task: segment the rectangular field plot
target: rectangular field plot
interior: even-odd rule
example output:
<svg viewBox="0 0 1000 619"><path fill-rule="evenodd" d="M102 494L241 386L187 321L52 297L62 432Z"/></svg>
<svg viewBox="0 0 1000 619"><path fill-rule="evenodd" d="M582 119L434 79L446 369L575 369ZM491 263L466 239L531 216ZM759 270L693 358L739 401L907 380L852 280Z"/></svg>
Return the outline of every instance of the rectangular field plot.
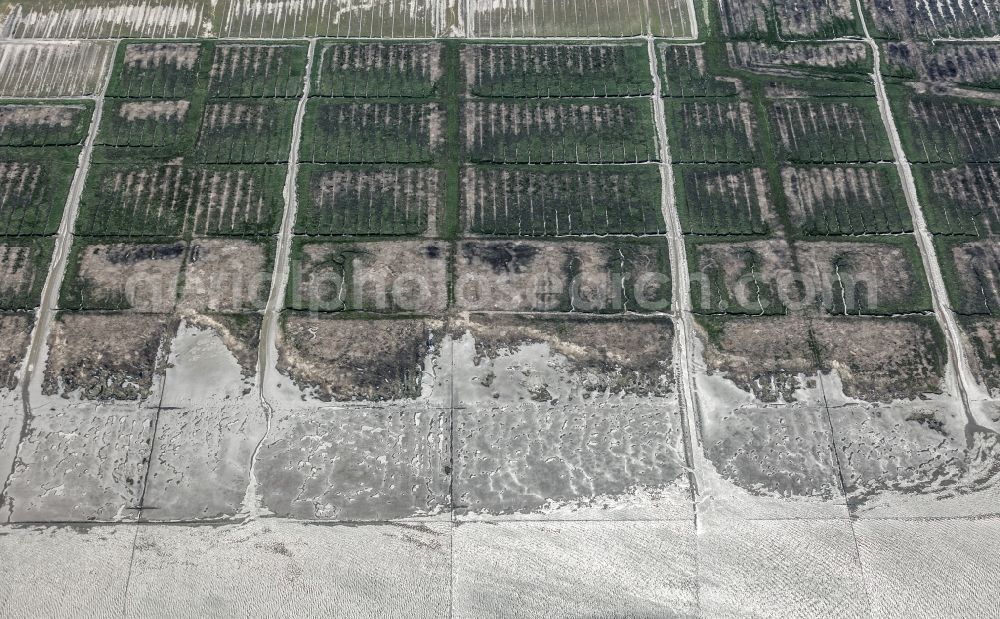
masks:
<svg viewBox="0 0 1000 619"><path fill-rule="evenodd" d="M448 243L435 240L399 240L371 242L349 242L297 239L293 249L292 284L289 288L287 302L290 308L317 311L364 311L382 313L441 313L448 307L448 272L451 249Z"/></svg>
<svg viewBox="0 0 1000 619"><path fill-rule="evenodd" d="M926 2L922 0L900 0L895 2L883 0L863 0L865 11L869 14L868 23L873 35L891 39L973 38L995 37L1000 34L1000 14L991 0L943 0L936 2Z"/></svg>
<svg viewBox="0 0 1000 619"><path fill-rule="evenodd" d="M1000 166L983 164L958 167L914 166L914 175L929 228L934 234L984 236L1000 236Z"/></svg>
<svg viewBox="0 0 1000 619"><path fill-rule="evenodd" d="M954 310L960 314L997 314L1000 310L1000 244L994 238L972 241L968 239L937 237L936 241L938 257Z"/></svg>
<svg viewBox="0 0 1000 619"><path fill-rule="evenodd" d="M764 38L775 35L770 32L769 24L774 24L778 35L787 39L799 39L808 38L819 39L861 34L854 12L854 3L849 0L774 0L770 3L757 0L721 0L720 5L723 34L728 38Z"/></svg>
<svg viewBox="0 0 1000 619"><path fill-rule="evenodd" d="M465 17L467 37L479 37L612 36L623 36L647 34L669 38L690 38L693 34L692 21L695 17L689 13L689 4L680 0L656 0L649 2L639 2L635 0L587 2L583 0L519 0L515 2L498 3L490 0L469 0Z"/></svg>
<svg viewBox="0 0 1000 619"><path fill-rule="evenodd" d="M0 161L0 235L10 236L54 234L58 228L69 188L75 169L74 164L45 161Z"/></svg>
<svg viewBox="0 0 1000 619"><path fill-rule="evenodd" d="M824 39L842 37L848 35L863 35L854 13L855 3L851 0L773 0L774 17L781 35L788 39L809 38ZM736 2L744 2L747 0L732 0Z"/></svg>
<svg viewBox="0 0 1000 619"><path fill-rule="evenodd" d="M110 66L114 52L114 43L106 41L61 41L57 42L7 42L0 45L0 96L17 97L51 97L91 95L97 92Z"/></svg>
<svg viewBox="0 0 1000 619"><path fill-rule="evenodd" d="M688 236L688 249L692 283L692 299L698 312L757 315L786 313L790 310L816 307L833 314L867 314L876 315L930 311L931 302L919 252L911 237L871 237L848 241L796 241L790 244L782 240L759 240L734 242L721 237L693 240Z"/></svg>
<svg viewBox="0 0 1000 619"><path fill-rule="evenodd" d="M463 107L462 129L466 154L472 161L503 163L617 163L654 161L658 159L649 101L628 99L611 102L603 99L558 102L542 101L484 101L466 102Z"/></svg>
<svg viewBox="0 0 1000 619"><path fill-rule="evenodd" d="M296 104L296 100L249 100L232 101L219 100L206 103L195 152L196 157L200 162L211 163L282 163L288 161Z"/></svg>
<svg viewBox="0 0 1000 619"><path fill-rule="evenodd" d="M76 234L93 236L145 237L236 236L271 235L277 233L283 206L282 190L286 173L286 166L242 166L116 165L95 164L91 168L76 224Z"/></svg>
<svg viewBox="0 0 1000 619"><path fill-rule="evenodd" d="M271 238L244 239L202 238L189 241L167 240L137 242L124 239L81 237L75 239L60 297L60 308L76 310L125 310L141 313L169 313L177 309L205 312L243 312L260 310L266 301L273 260L274 242Z"/></svg>
<svg viewBox="0 0 1000 619"><path fill-rule="evenodd" d="M734 242L726 237L712 237L698 238L687 236L686 240L689 268L691 272L691 299L696 312L758 315L787 313L787 298L783 276L794 268L792 249L785 240L758 240Z"/></svg>
<svg viewBox="0 0 1000 619"><path fill-rule="evenodd" d="M896 118L905 118L907 122L899 124L900 136L909 159L915 162L949 163L1000 162L1000 105L986 101L937 96L912 95L900 89L890 89L889 94Z"/></svg>
<svg viewBox="0 0 1000 619"><path fill-rule="evenodd" d="M13 6L5 15L0 30L5 38L26 39L185 38L194 38L207 35L211 28L211 5L205 0L150 0L140 3L121 0L46 0L42 2L23 2L6 6Z"/></svg>
<svg viewBox="0 0 1000 619"><path fill-rule="evenodd" d="M461 241L456 250L455 307L461 311L495 310L500 311L576 311L584 313L604 313L668 311L670 296L669 266L666 242L662 239L618 239L602 241L477 240Z"/></svg>
<svg viewBox="0 0 1000 619"><path fill-rule="evenodd" d="M444 10L457 10L441 0L378 0L370 2L331 3L319 0L223 0L216 9L220 37L230 38L275 39L303 37L388 38L427 38L444 35L448 25L444 21Z"/></svg>
<svg viewBox="0 0 1000 619"><path fill-rule="evenodd" d="M737 79L714 75L710 72L706 47L702 45L674 45L661 43L658 46L662 92L663 97L711 97L735 95L740 91L740 85Z"/></svg>
<svg viewBox="0 0 1000 619"><path fill-rule="evenodd" d="M465 231L472 234L507 236L551 236L620 234L625 235L661 234L665 229L661 208L660 175L655 167L606 168L592 167L578 168L546 167L543 172L534 167L494 167L472 166L464 169L462 180L461 209Z"/></svg>
<svg viewBox="0 0 1000 619"><path fill-rule="evenodd" d="M906 41L891 41L884 44L882 71L884 75L905 79L917 79L933 83L958 84L990 89L1000 89L1000 46L996 42L986 43L930 43Z"/></svg>
<svg viewBox="0 0 1000 619"><path fill-rule="evenodd" d="M464 46L461 53L466 88L471 95L490 97L539 97L560 96L593 97L649 94L652 90L646 45L540 44L481 44Z"/></svg>
<svg viewBox="0 0 1000 619"><path fill-rule="evenodd" d="M970 345L967 353L974 372L992 393L995 399L1000 393L1000 319L990 316L964 316L959 318L961 325Z"/></svg>
<svg viewBox="0 0 1000 619"><path fill-rule="evenodd" d="M152 100L110 99L105 102L105 108L100 129L97 138L97 145L109 148L99 150L103 154L110 154L115 148L143 148L143 153L128 152L125 157L146 156L168 156L181 154L188 144L192 130L196 125L196 115L189 100Z"/></svg>
<svg viewBox="0 0 1000 619"><path fill-rule="evenodd" d="M199 73L204 46L198 43L158 42L124 44L120 47L106 95L114 97L178 99L191 97L194 93Z"/></svg>
<svg viewBox="0 0 1000 619"><path fill-rule="evenodd" d="M30 239L0 238L0 310L32 309L38 307L53 248L53 240L46 238Z"/></svg>
<svg viewBox="0 0 1000 619"><path fill-rule="evenodd" d="M888 165L860 166L784 167L781 171L781 182L793 224L798 231L807 236L912 233L913 227L899 178L895 168Z"/></svg>
<svg viewBox="0 0 1000 619"><path fill-rule="evenodd" d="M768 106L769 118L779 160L795 163L846 163L892 161L892 152L875 99L856 99L832 100L795 99L771 101Z"/></svg>
<svg viewBox="0 0 1000 619"><path fill-rule="evenodd" d="M85 137L89 126L93 105L90 101L61 105L0 103L0 146L64 146L80 144Z"/></svg>
<svg viewBox="0 0 1000 619"><path fill-rule="evenodd" d="M780 226L766 170L762 168L753 168L730 166L684 166L675 166L677 210L681 219L683 233L703 235L767 235L772 233Z"/></svg>
<svg viewBox="0 0 1000 619"><path fill-rule="evenodd" d="M869 74L874 64L867 44L859 41L844 42L790 43L776 44L748 41L726 42L726 55L729 67L753 71L798 70L806 70L812 73L820 72L834 74Z"/></svg>
<svg viewBox="0 0 1000 619"><path fill-rule="evenodd" d="M748 101L732 101L724 99L706 99L701 101L678 100L666 100L665 111L673 161L680 163L700 163L753 162L760 159L760 138L756 113L753 104Z"/></svg>
<svg viewBox="0 0 1000 619"><path fill-rule="evenodd" d="M930 292L916 243L911 236L871 237L847 241L796 241L794 247L805 291L813 296L815 304L832 314L877 315L932 311Z"/></svg>
<svg viewBox="0 0 1000 619"><path fill-rule="evenodd" d="M295 233L313 235L382 235L386 236L436 234L438 217L442 204L443 180L441 171L431 167L408 168L400 167L366 168L335 167L305 164L300 167Z"/></svg>
<svg viewBox="0 0 1000 619"><path fill-rule="evenodd" d="M342 97L430 97L435 94L443 73L443 45L436 43L324 42L317 48L311 87L311 96Z"/></svg>
<svg viewBox="0 0 1000 619"><path fill-rule="evenodd" d="M209 77L208 88L208 97L299 97L302 92L307 50L307 46L303 44L236 44L220 43L215 46Z"/></svg>
<svg viewBox="0 0 1000 619"><path fill-rule="evenodd" d="M357 102L344 102L315 99L309 102L304 119L300 155L302 161L341 163L414 163L431 162L439 155L444 144L445 119L443 106L437 103Z"/></svg>
<svg viewBox="0 0 1000 619"><path fill-rule="evenodd" d="M87 310L131 310L139 312L160 313L171 312L175 306L186 247L184 241L171 241L140 243L131 243L113 239L104 240L75 237L59 299L60 309Z"/></svg>

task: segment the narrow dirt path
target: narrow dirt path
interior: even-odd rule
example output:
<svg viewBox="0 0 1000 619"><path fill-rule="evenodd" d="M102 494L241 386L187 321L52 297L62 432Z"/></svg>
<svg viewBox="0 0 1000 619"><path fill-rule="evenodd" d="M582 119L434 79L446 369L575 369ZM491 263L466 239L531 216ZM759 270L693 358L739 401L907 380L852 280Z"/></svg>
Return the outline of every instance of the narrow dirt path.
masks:
<svg viewBox="0 0 1000 619"><path fill-rule="evenodd" d="M302 128L311 86L311 76L317 39L309 39L303 91L295 113L285 184L283 191L285 206L279 232L268 300L263 315L259 343L257 368L259 397L265 412L266 424L265 432L252 453L249 469L248 487L244 499L243 511L251 517L256 514L255 496L256 492L255 465L260 448L270 432L274 409L267 398L266 391L269 385L274 385L277 378L277 354L276 340L279 320L285 297L289 276L289 267L294 228L297 211L297 179Z"/></svg>
<svg viewBox="0 0 1000 619"><path fill-rule="evenodd" d="M684 426L685 449L688 466L695 467L695 447L698 443L700 410L694 381L695 353L695 330L691 309L689 273L683 235L678 212L675 205L674 180L667 130L655 39L651 36L646 39L653 89L651 97L660 161L658 166L661 178L661 208L665 223L671 274L672 299L671 312L675 324L674 357L677 388L679 393L680 412ZM693 471L690 475L693 500L697 500L699 490L696 477ZM695 522L697 526L697 509L695 509Z"/></svg>
<svg viewBox="0 0 1000 619"><path fill-rule="evenodd" d="M872 75L881 116L888 135L914 228L914 235L920 251L925 272L929 281L934 311L946 337L950 362L954 370L954 390L959 394L968 419L973 424L989 427L987 423L977 418L976 412L972 406L970 393L977 394L980 390L969 366L961 333L948 299L948 295L933 241L919 203L911 166L906 157L892 113L884 81L880 71L880 49L870 34L862 9L861 0L856 0L865 40L872 52L874 62Z"/></svg>
<svg viewBox="0 0 1000 619"><path fill-rule="evenodd" d="M20 378L23 413L22 428L16 452L18 456L31 416L31 396L33 392L40 392L42 374L35 372L41 362L43 366L49 352L47 344L53 315L58 306L59 293L65 274L66 266L73 239L73 232L81 198L89 170L91 158L102 118L105 95L112 73L110 66L98 91L93 98L94 108L87 136L84 141L67 197L62 217L55 237L53 254L42 290L41 297ZM11 471L7 471L3 487L5 492L13 471L13 463ZM117 53L118 40L114 42L113 58Z"/></svg>

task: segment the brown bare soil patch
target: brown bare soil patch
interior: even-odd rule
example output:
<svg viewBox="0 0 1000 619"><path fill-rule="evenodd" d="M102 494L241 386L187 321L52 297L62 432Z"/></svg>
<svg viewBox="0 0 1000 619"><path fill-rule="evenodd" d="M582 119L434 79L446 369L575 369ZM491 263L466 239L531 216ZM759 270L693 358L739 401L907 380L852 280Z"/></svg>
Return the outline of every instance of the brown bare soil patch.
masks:
<svg viewBox="0 0 1000 619"><path fill-rule="evenodd" d="M714 243L698 245L696 258L698 291L694 300L695 306L704 311L723 311L733 313L762 314L780 311L792 290L794 283L794 266L791 249L788 243L782 240L763 240L738 243Z"/></svg>
<svg viewBox="0 0 1000 619"><path fill-rule="evenodd" d="M503 241L468 241L460 244L456 261L456 305L462 310L518 310L522 311L563 309L567 306L568 290L572 257L569 244Z"/></svg>
<svg viewBox="0 0 1000 619"><path fill-rule="evenodd" d="M48 106L34 105L0 105L0 130L6 130L16 127L70 127L75 123L78 115L84 110L83 106L75 105Z"/></svg>
<svg viewBox="0 0 1000 619"><path fill-rule="evenodd" d="M146 69L164 65L172 65L180 69L187 70L193 70L199 54L200 46L195 43L134 43L126 46L124 60L125 66Z"/></svg>
<svg viewBox="0 0 1000 619"><path fill-rule="evenodd" d="M144 120L165 121L183 121L190 106L190 102L185 100L177 101L151 101L129 102L123 103L119 109L119 116L128 121Z"/></svg>
<svg viewBox="0 0 1000 619"><path fill-rule="evenodd" d="M34 322L32 314L0 314L0 389L14 390L18 383L18 373L28 347L32 327Z"/></svg>
<svg viewBox="0 0 1000 619"><path fill-rule="evenodd" d="M130 244L90 245L83 248L78 274L82 308L130 309L141 312L170 312L174 307L177 295L178 279L182 264L185 247L182 242L164 244Z"/></svg>
<svg viewBox="0 0 1000 619"><path fill-rule="evenodd" d="M986 386L995 397L1000 397L1000 319L990 316L968 317L962 319L969 361L971 366L979 381Z"/></svg>
<svg viewBox="0 0 1000 619"><path fill-rule="evenodd" d="M259 310L265 306L270 274L265 245L262 243L242 240L198 239L189 244L184 283L178 308L185 310L216 312L238 312Z"/></svg>
<svg viewBox="0 0 1000 619"><path fill-rule="evenodd" d="M992 239L961 244L952 247L951 254L957 277L956 284L958 296L957 311L964 313L991 313L1000 307L1000 244Z"/></svg>
<svg viewBox="0 0 1000 619"><path fill-rule="evenodd" d="M176 320L163 315L68 313L62 312L53 323L49 339L49 355L45 369L42 390L47 395L59 394L65 396L78 392L84 399L111 400L134 400L147 398L152 388L155 376L162 371L162 364L169 350L170 339L176 328Z"/></svg>
<svg viewBox="0 0 1000 619"><path fill-rule="evenodd" d="M449 249L447 244L436 241L388 241L375 243L315 243L304 246L294 279L292 307L325 311L345 309L384 312L441 312L447 308L447 264Z"/></svg>
<svg viewBox="0 0 1000 619"><path fill-rule="evenodd" d="M927 291L922 270L917 272L903 248L898 245L871 243L808 241L795 244L803 281L819 306L836 313L891 312L917 311L931 308L920 301Z"/></svg>
<svg viewBox="0 0 1000 619"><path fill-rule="evenodd" d="M293 314L285 316L278 343L279 356L278 369L292 380L299 388L324 401L343 400L370 400L375 401L419 397L423 365L429 350L429 336L436 323L412 319L384 319L378 320L315 318Z"/></svg>
<svg viewBox="0 0 1000 619"><path fill-rule="evenodd" d="M30 293L36 279L36 265L34 261L35 249L30 245L12 245L0 244L0 295L8 299L14 299Z"/></svg>
<svg viewBox="0 0 1000 619"><path fill-rule="evenodd" d="M941 392L947 354L943 336L932 316L905 318L825 318L812 321L811 328L815 346L823 371L837 371L842 381L845 395L873 402L897 399L920 399L924 394Z"/></svg>
<svg viewBox="0 0 1000 619"><path fill-rule="evenodd" d="M798 375L813 376L817 370L817 363L810 343L808 323L805 318L790 316L773 317L707 318L702 320L698 330L704 345L704 359L709 373L721 375L765 403L780 400L791 401L795 390L804 386Z"/></svg>

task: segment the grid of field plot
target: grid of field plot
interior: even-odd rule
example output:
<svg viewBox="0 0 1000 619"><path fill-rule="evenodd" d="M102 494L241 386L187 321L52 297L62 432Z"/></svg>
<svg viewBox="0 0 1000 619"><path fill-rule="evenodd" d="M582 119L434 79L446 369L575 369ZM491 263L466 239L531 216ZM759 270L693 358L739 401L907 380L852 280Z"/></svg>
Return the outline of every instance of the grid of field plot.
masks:
<svg viewBox="0 0 1000 619"><path fill-rule="evenodd" d="M676 183L677 204L688 246L695 309L706 314L786 314L792 305L800 310L814 306L829 314L891 314L927 311L930 300L904 196L867 72L870 68L863 44L800 44L776 47L763 43L744 42L721 45L663 45L659 48Z"/></svg>
<svg viewBox="0 0 1000 619"><path fill-rule="evenodd" d="M729 40L744 39L776 41L781 40L828 39L862 34L856 14L855 2L848 0L773 0L762 2L751 0L723 0L717 5L722 34Z"/></svg>
<svg viewBox="0 0 1000 619"><path fill-rule="evenodd" d="M97 346L74 365L49 365L47 379L54 385L79 388L91 398L143 399L151 390L155 367L161 363L181 316L254 339L259 312L267 301L276 240L284 205L282 192L286 176L294 109L303 88L307 45L281 42L202 42L132 41L119 44L104 103L103 116L76 221L73 244L61 292L56 332L69 339L67 351L92 328L88 322L118 323L123 333L120 352L137 363L124 363L108 372L94 368L80 374L107 353Z"/></svg>
<svg viewBox="0 0 1000 619"><path fill-rule="evenodd" d="M617 272L618 284L631 286L647 270L645 281L667 273L665 246L656 236L664 231L659 184L651 113L649 72L642 45L391 43L329 41L317 45L301 146L293 263L301 270L289 290L289 308L397 312L416 299L380 302L365 291L366 278L377 274L420 275L428 280L423 301L410 311L439 312L449 307L465 310L525 311L574 309L570 283L595 275L594 287ZM616 288L593 311L624 311L629 297ZM601 91L574 78L589 72L602 76Z"/></svg>
<svg viewBox="0 0 1000 619"><path fill-rule="evenodd" d="M602 494L622 491L615 471L630 467L634 482L662 488L685 483L685 471L676 458L652 459L663 444L676 445L682 432L676 417L652 406L620 404L637 392L657 398L670 410L672 324L668 317L670 292L659 173L655 161L649 70L640 45L321 42L316 47L300 152L296 219L279 370L308 391L305 399L338 400L351 412L353 400L377 401L375 407L342 414L343 432L355 436L353 417L379 425L412 456L371 463L379 445L363 436L323 447L297 444L295 427L325 428L330 421L306 405L280 420L260 459L264 502L277 513L312 519L370 518L451 511L501 517L538 506L541 488L548 485L556 500L575 501L583 484ZM592 350L602 369L581 374L568 370L546 388L533 387L530 405L520 386L502 387L510 364L574 364L566 348ZM499 429L524 423L541 436L554 472L563 460L574 463L555 479L540 471L518 446L523 437ZM597 439L579 455L574 442L588 427L618 427L635 454L606 457L611 444ZM593 83L575 81L582 65L605 77L601 93ZM276 483L292 475L311 488L295 496ZM370 493L370 484L414 476L420 481ZM443 396L425 384L432 362L447 391ZM516 361L529 347L553 349L538 359ZM348 480L336 467L356 459L363 463ZM378 360L364 366L360 360L366 347L379 347ZM474 140L477 128L496 131L496 138ZM585 391L601 403L572 404ZM593 137L594 123L609 125L614 130ZM520 124L501 135L504 124L514 116ZM333 465L325 460L330 449L342 454ZM503 492L489 493L484 484L504 485ZM520 377L536 371L517 365ZM430 362L432 350L446 357Z"/></svg>
<svg viewBox="0 0 1000 619"><path fill-rule="evenodd" d="M86 137L93 110L92 102L0 102L0 226L0 310L30 310L38 307L53 250L54 236L59 227L62 214L76 167L80 146Z"/></svg>
<svg viewBox="0 0 1000 619"><path fill-rule="evenodd" d="M1000 154L995 143L1000 109L992 98L990 51L996 54L997 48L980 44L956 45L943 49L912 45L904 66L891 65L887 68L892 84L889 91L895 115L908 121L900 124L901 141L912 166L919 197L929 229L933 236L938 258L949 294L951 309L957 313L969 345L970 363L988 389L995 393L1000 389L1000 368L997 364L1000 329L996 316L1000 309L1000 206L997 200L1000 180ZM979 86L979 90L964 90L965 96L917 92L904 77L938 83L934 69L954 58L966 58L949 80Z"/></svg>
<svg viewBox="0 0 1000 619"><path fill-rule="evenodd" d="M322 2L318 0L226 0L218 3L201 0L155 0L139 3L116 0L111 2L48 0L31 0L0 5L0 32L6 38L30 39L176 38L279 39L317 37L392 39L446 37L510 37L631 36L647 34L673 38L691 38L694 33L693 3L686 0L572 0L564 3L551 0L520 0L516 2L462 2L455 0L395 0Z"/></svg>
<svg viewBox="0 0 1000 619"><path fill-rule="evenodd" d="M98 90L114 57L115 43L111 41L11 41L0 44L0 97L70 97L94 95Z"/></svg>

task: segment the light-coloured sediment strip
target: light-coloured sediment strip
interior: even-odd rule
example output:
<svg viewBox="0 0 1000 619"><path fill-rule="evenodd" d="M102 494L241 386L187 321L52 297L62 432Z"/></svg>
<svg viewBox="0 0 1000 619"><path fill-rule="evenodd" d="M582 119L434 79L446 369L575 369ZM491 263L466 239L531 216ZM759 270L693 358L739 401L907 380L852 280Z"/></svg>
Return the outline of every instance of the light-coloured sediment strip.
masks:
<svg viewBox="0 0 1000 619"><path fill-rule="evenodd" d="M78 164L71 183L61 221L55 237L53 254L43 287L34 327L30 338L28 351L22 366L19 381L22 391L22 400L24 415L23 424L27 424L31 414L31 396L41 390L42 373L35 370L44 367L48 354L48 337L54 312L58 306L59 296L73 239L73 232L82 193L90 166L91 157L101 123L105 95L112 72L107 71L103 82L93 100L95 104L87 137L84 142L78 160ZM4 489L9 479L10 470L5 480ZM113 58L116 49L111 52Z"/></svg>
<svg viewBox="0 0 1000 619"><path fill-rule="evenodd" d="M960 396L966 413L970 421L980 425L990 425L980 420L970 402L971 394L978 394L980 389L971 371L965 351L961 333L948 299L947 291L931 234L919 203L911 166L906 157L892 113L883 79L880 72L880 51L877 43L870 34L865 19L860 0L856 0L865 39L872 51L874 64L872 75L881 116L888 135L907 204L914 226L914 235L920 251L924 269L929 280L934 311L946 337L950 362L953 368L954 389Z"/></svg>
<svg viewBox="0 0 1000 619"><path fill-rule="evenodd" d="M286 177L283 193L285 204L277 244L268 300L263 314L258 353L258 387L267 422L265 432L255 448L251 457L248 486L244 501L243 511L252 518L256 513L256 482L255 465L260 448L269 433L274 410L267 398L266 391L277 382L277 348L276 339L279 320L285 297L289 275L289 265L297 207L297 178L302 127L310 91L312 68L317 40L313 38L309 40L302 95L298 104L294 120Z"/></svg>
<svg viewBox="0 0 1000 619"><path fill-rule="evenodd" d="M698 421L700 413L694 378L695 358L695 331L691 309L689 274L683 235L679 215L675 204L674 179L667 130L655 39L651 36L646 39L653 89L651 97L660 161L658 165L661 178L661 208L665 223L671 274L672 295L671 312L675 327L674 348L674 361L681 416L683 420L685 449L688 465L693 467L695 460L695 447L698 443ZM693 470L690 474L693 496L697 498L699 490L696 477ZM695 521L697 527L697 509L695 509Z"/></svg>

